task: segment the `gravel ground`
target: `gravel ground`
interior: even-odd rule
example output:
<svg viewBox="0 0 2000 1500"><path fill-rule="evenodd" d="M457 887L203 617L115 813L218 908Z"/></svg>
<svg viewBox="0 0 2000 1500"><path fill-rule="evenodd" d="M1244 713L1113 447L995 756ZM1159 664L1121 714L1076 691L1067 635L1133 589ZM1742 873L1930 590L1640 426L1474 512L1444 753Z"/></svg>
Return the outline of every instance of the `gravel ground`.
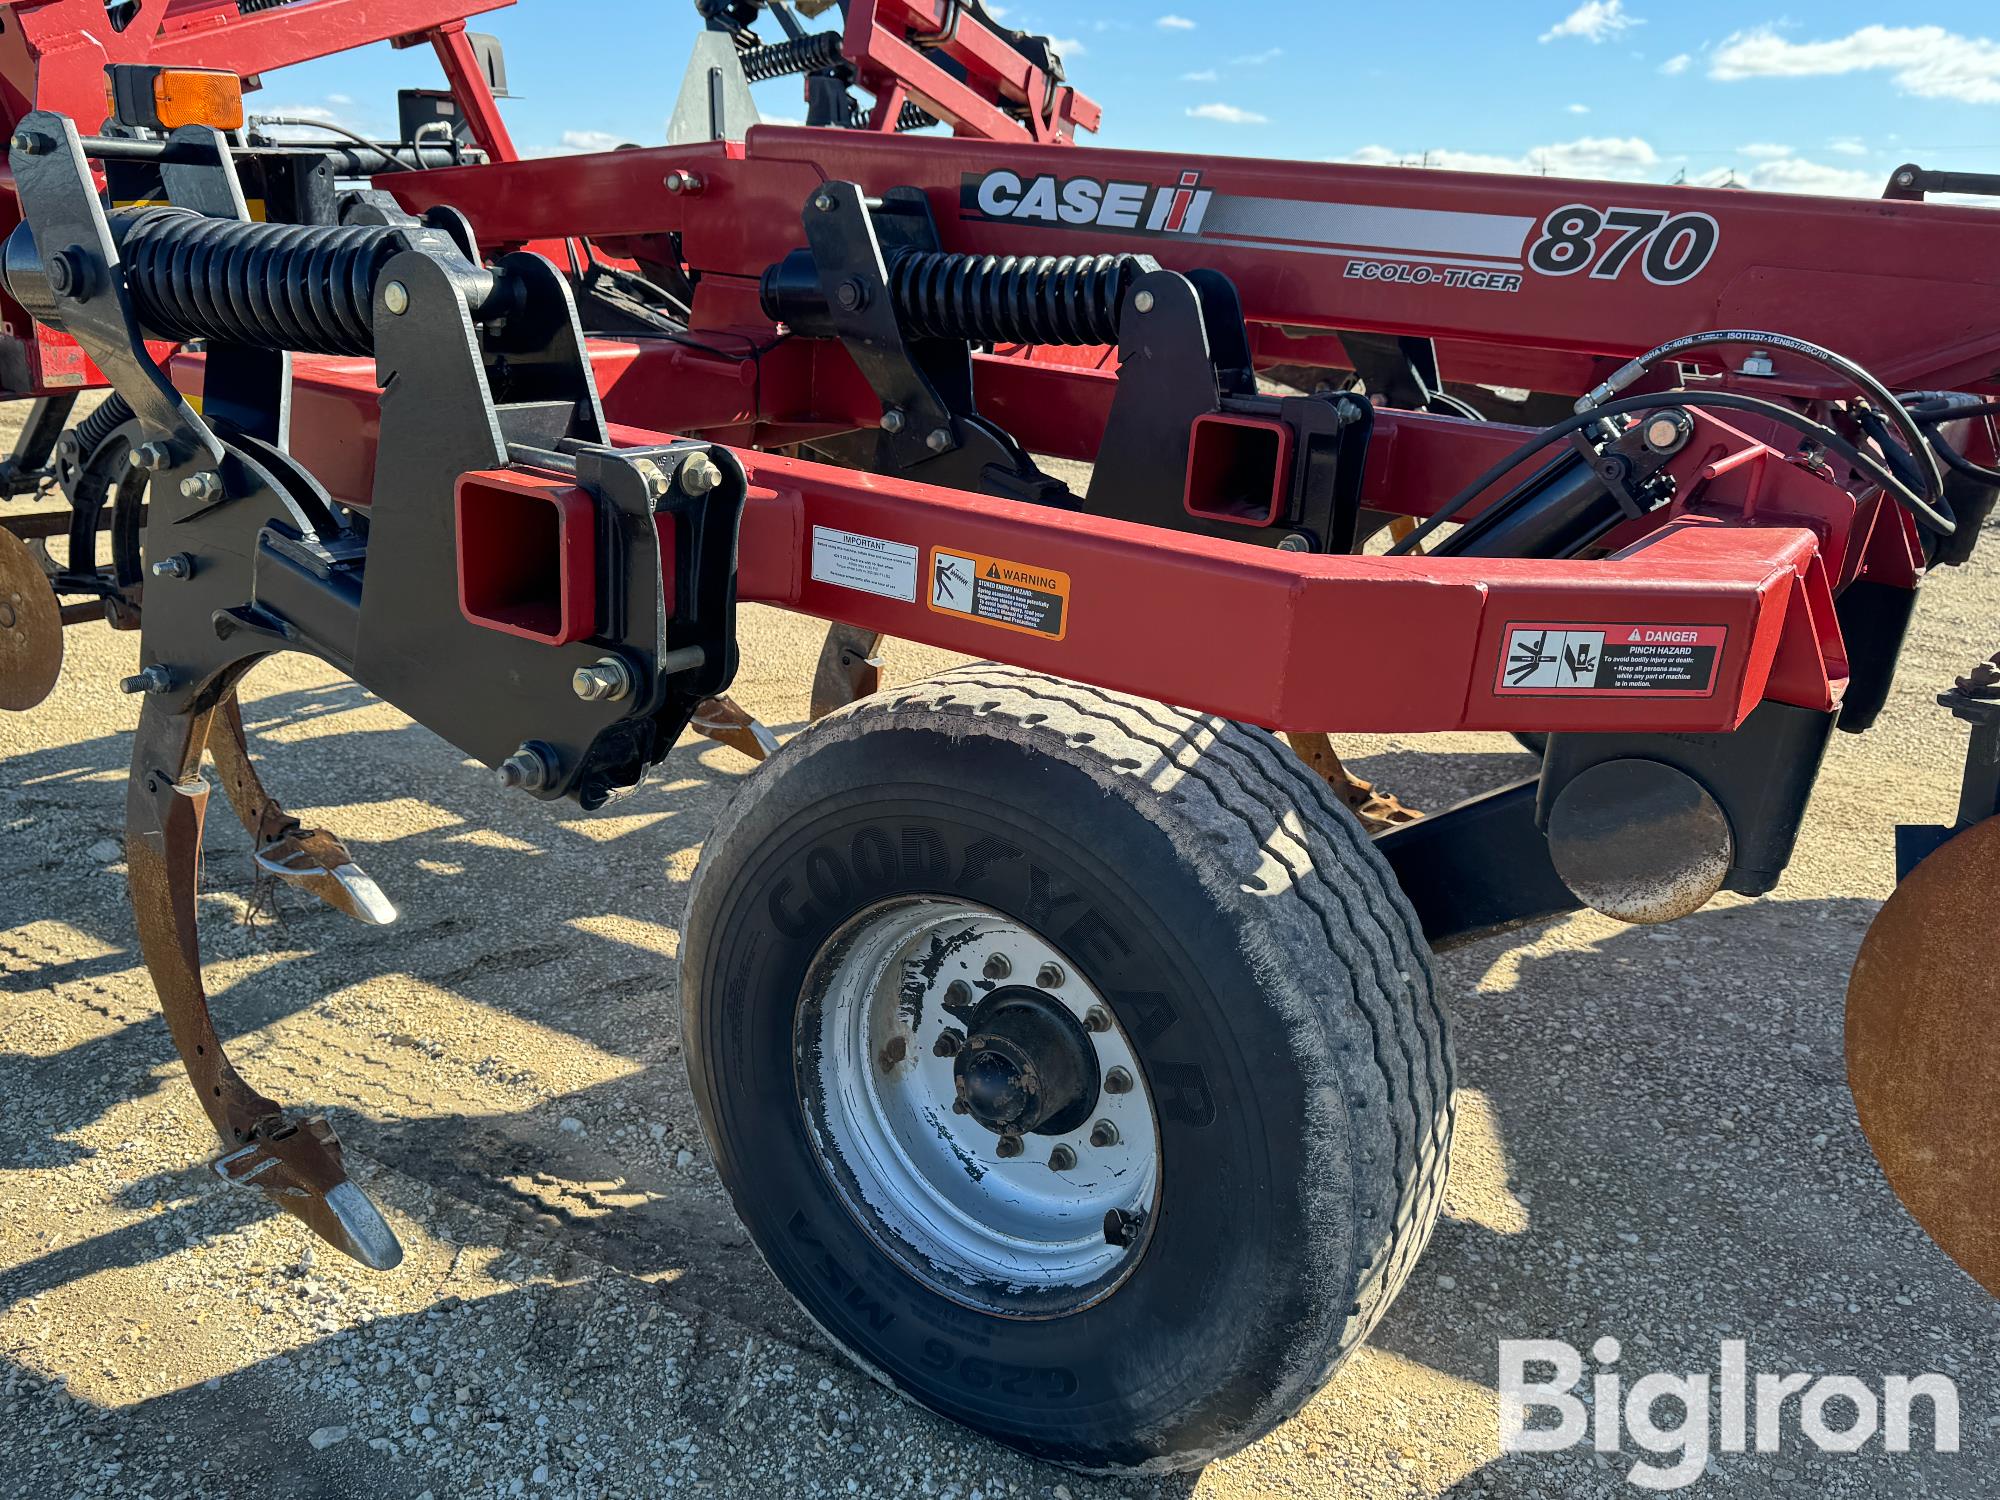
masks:
<svg viewBox="0 0 2000 1500"><path fill-rule="evenodd" d="M132 704L112 690L136 642L97 626L74 632L59 694L37 714L0 716L0 1465L5 1493L42 1496L931 1495L970 1500L1015 1496L1565 1496L1626 1494L1631 1455L1500 1456L1496 1432L1498 1339L1619 1337L1627 1371L1714 1369L1721 1338L1748 1339L1751 1368L1882 1375L1942 1369L1961 1382L1966 1443L1960 1455L1830 1457L1802 1448L1719 1459L1696 1494L1993 1496L2000 1439L2000 1312L1901 1213L1859 1135L1840 1060L1843 981L1866 924L1892 884L1891 825L1939 818L1952 806L1964 739L1929 696L1993 646L1998 538L1976 566L1931 583L1897 697L1875 735L1836 742L1798 858L1779 893L1645 933L1582 915L1452 952L1441 965L1457 1013L1463 1092L1455 1179L1433 1249L1372 1343L1304 1414L1253 1448L1198 1475L1141 1485L1101 1484L1028 1461L902 1403L854 1371L794 1309L739 1232L698 1135L679 1058L674 962L680 906L705 833L751 767L730 749L686 743L654 784L600 817L496 794L486 773L317 664L281 659L250 679L246 712L269 779L305 813L346 837L405 914L396 927L366 930L253 878L247 841L217 797L201 911L218 1022L250 1079L289 1104L325 1108L409 1252L393 1274L361 1272L205 1169L215 1142L180 1073L134 946L119 843ZM1354 741L1362 772L1431 807L1531 768L1505 739L1457 736ZM809 621L749 610L739 699L783 734L800 728L818 631ZM894 646L888 676L903 681L948 663L940 653Z"/></svg>

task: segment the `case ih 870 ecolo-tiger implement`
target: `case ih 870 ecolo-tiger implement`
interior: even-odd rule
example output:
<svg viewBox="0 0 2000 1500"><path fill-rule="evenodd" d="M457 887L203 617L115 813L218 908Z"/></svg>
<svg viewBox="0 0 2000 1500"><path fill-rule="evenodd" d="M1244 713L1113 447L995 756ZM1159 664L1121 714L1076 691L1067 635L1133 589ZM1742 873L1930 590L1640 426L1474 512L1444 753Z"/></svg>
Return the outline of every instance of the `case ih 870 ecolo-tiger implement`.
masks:
<svg viewBox="0 0 2000 1500"><path fill-rule="evenodd" d="M718 1170L772 1269L836 1341L897 1388L1008 1443L1089 1469L1183 1468L1247 1442L1298 1408L1367 1334L1411 1271L1440 1206L1452 1126L1452 1056L1429 945L1580 907L1651 923L1778 882L1833 729L1862 729L1880 706L1926 560L1964 548L1945 473L1975 506L1995 476L1983 437L2000 384L2000 218L1982 209L1158 156L1064 145L1089 113L1047 56L953 0L854 0L838 45L792 36L832 126L739 132L754 6L714 6L672 147L390 173L280 224L271 189L304 148L237 141L227 81L130 59L112 71L115 120L93 135L57 109L22 113L9 153L22 221L4 250L6 295L116 388L117 475L93 467L109 433L86 422L56 461L87 553L108 514L115 560L90 576L143 632L127 846L137 927L176 1045L225 1147L216 1166L376 1268L401 1254L323 1120L291 1116L233 1070L209 1017L194 920L208 748L279 872L369 920L394 914L337 843L274 812L225 730L243 674L277 651L319 656L490 767L511 793L597 808L635 787L732 681L740 600L832 621L816 722L754 774L707 841L682 936L683 1044ZM1971 1273L1996 1288L1992 923L1980 916L2000 873L2000 672L1981 668L1944 696L1974 735L1956 824L1905 837L1909 876L1868 938L1850 995L1850 1064L1864 1123L1904 1201ZM1538 778L1424 818L1356 819L1325 735L1456 728L1548 736ZM1374 402L1349 389L1268 395L1259 365L1343 363L1343 333L1437 348L1482 378L1578 396L1573 414L1539 431ZM878 694L867 657L882 634L936 644L986 663ZM55 606L15 572L9 701L33 696ZM1093 462L1082 494L1042 470L1037 453ZM898 134L910 105L961 139ZM844 114L855 80L888 102Z"/></svg>

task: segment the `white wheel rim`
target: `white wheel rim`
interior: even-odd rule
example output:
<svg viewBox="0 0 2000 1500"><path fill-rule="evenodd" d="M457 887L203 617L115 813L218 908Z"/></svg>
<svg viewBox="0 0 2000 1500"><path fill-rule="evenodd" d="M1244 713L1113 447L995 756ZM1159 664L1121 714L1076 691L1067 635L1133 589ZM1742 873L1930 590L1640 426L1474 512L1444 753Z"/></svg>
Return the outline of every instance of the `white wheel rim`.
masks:
<svg viewBox="0 0 2000 1500"><path fill-rule="evenodd" d="M921 1281L961 1303L1018 1316L1060 1316L1107 1296L1139 1262L1153 1220L1161 1175L1155 1112L1135 1050L1101 996L1072 962L1027 926L982 907L944 898L909 898L862 912L822 948L809 972L795 1030L797 1078L810 1144L841 1199L873 1240ZM989 1034L974 1023L997 1003L1029 1007L1096 1062L1095 1084L1063 1095L1071 1106L1044 1129L1004 1133L959 1109L961 1061L940 1038L978 1039ZM994 1062L996 1054L977 1046L965 1066Z"/></svg>

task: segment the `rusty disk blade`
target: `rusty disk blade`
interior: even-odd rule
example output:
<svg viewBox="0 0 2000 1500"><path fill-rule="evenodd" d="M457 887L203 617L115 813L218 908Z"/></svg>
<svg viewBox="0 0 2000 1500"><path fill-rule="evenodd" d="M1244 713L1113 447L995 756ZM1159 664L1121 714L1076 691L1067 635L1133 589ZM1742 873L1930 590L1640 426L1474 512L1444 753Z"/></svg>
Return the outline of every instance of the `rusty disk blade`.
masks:
<svg viewBox="0 0 2000 1500"><path fill-rule="evenodd" d="M59 679L64 647L59 605L41 568L32 553L12 532L0 527L0 710L31 710L48 697Z"/></svg>
<svg viewBox="0 0 2000 1500"><path fill-rule="evenodd" d="M1894 1190L1924 1229L1985 1288L2000 1296L2000 925L1993 920L1995 891L2000 889L2000 817L1975 826L1928 857L1890 898L1867 933L1850 982L1845 1022L1849 1079L1863 1128Z"/></svg>

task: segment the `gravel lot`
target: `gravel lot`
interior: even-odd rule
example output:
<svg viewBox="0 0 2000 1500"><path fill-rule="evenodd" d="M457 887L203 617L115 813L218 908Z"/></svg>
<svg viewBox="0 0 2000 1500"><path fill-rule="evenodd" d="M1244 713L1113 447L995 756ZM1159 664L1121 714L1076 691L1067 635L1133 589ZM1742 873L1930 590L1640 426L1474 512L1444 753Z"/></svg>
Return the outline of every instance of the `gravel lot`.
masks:
<svg viewBox="0 0 2000 1500"><path fill-rule="evenodd" d="M795 1310L739 1232L698 1137L679 1057L674 961L680 905L706 830L751 769L734 751L692 740L640 795L597 817L510 797L425 731L312 662L281 659L250 679L246 716L274 789L347 840L405 913L396 927L366 930L253 878L246 839L217 797L201 913L219 1024L250 1079L291 1105L324 1107L409 1251L393 1274L361 1272L205 1169L215 1143L176 1063L132 938L119 845L132 704L113 690L137 643L98 626L74 632L59 694L38 713L0 717L0 1491L34 1496L913 1495L996 1497L1629 1495L1626 1457L1498 1455L1497 1340L1621 1338L1627 1371L1715 1369L1720 1339L1747 1338L1753 1370L1953 1374L1965 1398L1961 1454L1833 1457L1803 1448L1719 1459L1696 1494L1990 1497L2000 1485L2000 1310L1912 1226L1889 1193L1857 1129L1840 1058L1844 975L1892 875L1891 825L1940 818L1953 805L1964 734L1929 702L1936 688L1994 646L1999 537L1975 567L1933 581L1895 702L1875 735L1836 743L1797 862L1778 894L1645 933L1582 915L1453 952L1441 964L1458 1017L1463 1096L1455 1183L1431 1253L1372 1344L1304 1414L1248 1452L1172 1483L1102 1484L1025 1460L910 1407L855 1372ZM1431 807L1531 768L1507 740L1463 736L1354 742L1362 772ZM749 610L739 699L782 734L800 728L818 632L811 622ZM888 675L906 681L950 659L898 645Z"/></svg>

